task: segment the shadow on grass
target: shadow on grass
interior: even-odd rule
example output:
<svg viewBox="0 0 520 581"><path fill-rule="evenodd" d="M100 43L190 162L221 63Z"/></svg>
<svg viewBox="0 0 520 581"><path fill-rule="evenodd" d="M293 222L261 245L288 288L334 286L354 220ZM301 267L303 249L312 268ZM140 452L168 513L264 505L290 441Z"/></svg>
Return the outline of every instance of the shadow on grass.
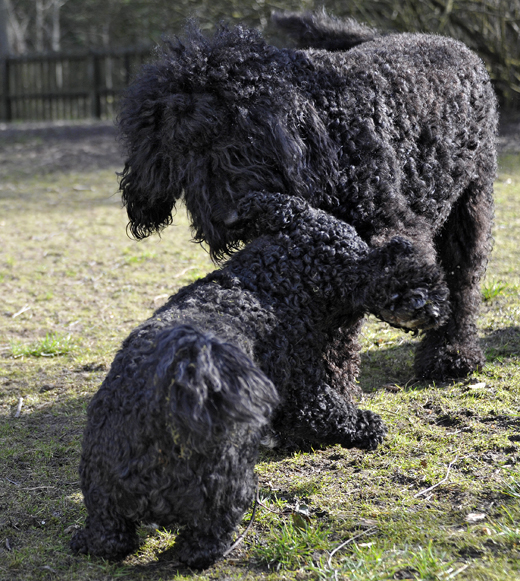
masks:
<svg viewBox="0 0 520 581"><path fill-rule="evenodd" d="M361 369L359 379L359 383L363 392L368 393L376 391L389 384L396 384L402 387L413 385L413 389L418 389L430 387L432 382L415 378L413 369L414 353L420 338L407 341L398 345L367 350L361 353ZM502 362L504 358L520 357L520 326L512 326L491 331L480 341L483 348L488 362Z"/></svg>
<svg viewBox="0 0 520 581"><path fill-rule="evenodd" d="M367 350L361 353L361 365L359 379L359 383L363 392L368 393L376 391L380 389L385 385L394 383L402 386L414 380L413 363L414 352L417 340L409 340L398 345Z"/></svg>
<svg viewBox="0 0 520 581"><path fill-rule="evenodd" d="M14 179L31 180L38 176L46 176L50 178L53 174L102 170L116 167L123 169L123 152L116 138L116 129L113 123L99 122L80 122L78 123L29 123L0 125L0 163L7 181Z"/></svg>
<svg viewBox="0 0 520 581"><path fill-rule="evenodd" d="M66 210L81 211L97 206L119 206L123 212L123 207L118 187L117 177L114 170L113 177L113 183L76 183L83 177L88 181L88 176L79 176L67 177L55 182L50 178L46 178L47 186L42 190L39 186L25 191L15 188L8 190L4 189L0 191L0 201L8 202L14 201L26 213L42 214L44 212L58 214ZM68 183L63 182L68 179Z"/></svg>
<svg viewBox="0 0 520 581"><path fill-rule="evenodd" d="M500 361L504 358L515 357L520 357L520 326L511 326L492 331L483 338L482 344L486 354L486 358L488 362L496 361Z"/></svg>
<svg viewBox="0 0 520 581"><path fill-rule="evenodd" d="M67 398L61 403L54 403L48 407L43 403L43 409L22 412L20 417L16 417L16 412L9 416L0 418L0 439L9 444L0 451L1 465L1 476L16 486L24 487L45 485L50 488L59 487L64 483L73 481L78 485L77 468L79 461L81 439L86 419L85 411L91 396L86 395L76 398ZM74 465L74 474L68 473L68 467Z"/></svg>

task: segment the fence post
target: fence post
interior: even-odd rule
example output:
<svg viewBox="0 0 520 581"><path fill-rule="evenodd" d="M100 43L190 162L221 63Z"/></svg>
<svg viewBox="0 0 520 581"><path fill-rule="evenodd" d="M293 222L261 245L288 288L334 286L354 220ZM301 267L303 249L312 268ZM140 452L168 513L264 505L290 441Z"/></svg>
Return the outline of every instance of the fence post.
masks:
<svg viewBox="0 0 520 581"><path fill-rule="evenodd" d="M91 99L91 113L92 117L99 119L101 118L101 76L99 56L95 53L91 53L90 66L91 92L90 91Z"/></svg>
<svg viewBox="0 0 520 581"><path fill-rule="evenodd" d="M12 120L12 115L10 94L9 71L9 59L7 56L0 60L1 66L2 88L2 117L4 121L8 122Z"/></svg>
<svg viewBox="0 0 520 581"><path fill-rule="evenodd" d="M125 81L125 86L128 86L130 82L131 76L131 70L130 55L127 49L124 54L124 61Z"/></svg>

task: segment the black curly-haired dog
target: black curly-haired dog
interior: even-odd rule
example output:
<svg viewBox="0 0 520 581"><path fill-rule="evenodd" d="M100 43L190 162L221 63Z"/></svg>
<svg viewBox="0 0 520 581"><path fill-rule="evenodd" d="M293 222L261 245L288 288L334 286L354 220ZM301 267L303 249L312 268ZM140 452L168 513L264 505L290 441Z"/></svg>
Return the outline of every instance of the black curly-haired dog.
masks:
<svg viewBox="0 0 520 581"><path fill-rule="evenodd" d="M374 248L399 235L411 241L421 264L435 266L445 279L416 301L428 302L431 295L449 294L450 317L440 317L419 343L414 370L419 377L442 379L466 375L485 363L475 327L480 301L480 284L492 245L493 185L496 169L496 100L484 63L463 44L449 38L419 34L382 34L354 22L335 20L323 14L277 14L274 21L307 46L324 47L305 50L277 48L266 43L256 30L221 27L212 38L205 38L192 24L185 39L165 44L156 61L146 66L125 95L119 121L120 133L128 154L120 185L130 221L128 230L140 239L170 224L176 203L183 197L197 238L206 242L217 259L247 240L248 230L237 228L236 203L251 191L280 191L288 197L296 195L355 227L361 238ZM357 321L330 339L339 356L338 366L346 369L357 357ZM407 328L419 328L413 320L401 320L390 312L379 312L389 323Z"/></svg>
<svg viewBox="0 0 520 581"><path fill-rule="evenodd" d="M415 293L435 284L436 269L414 269L415 254L409 242L398 237L372 251L359 237L352 227L294 197L277 194L252 193L237 204L239 215L252 221L258 237L243 250L233 255L223 268L182 289L124 341L105 380L89 406L80 467L81 485L88 514L86 525L71 541L73 551L120 559L137 547L136 524L148 521L166 527L182 527L176 542L178 560L194 567L206 567L223 555L255 491L254 465L263 427L269 423L282 439L374 449L387 432L379 416L356 407L350 399L355 385L343 374L341 386L328 358L331 333L342 324L348 326L368 309L379 308L379 300L388 310L387 296L400 296L399 303L411 318L429 319L431 304L416 311Z"/></svg>

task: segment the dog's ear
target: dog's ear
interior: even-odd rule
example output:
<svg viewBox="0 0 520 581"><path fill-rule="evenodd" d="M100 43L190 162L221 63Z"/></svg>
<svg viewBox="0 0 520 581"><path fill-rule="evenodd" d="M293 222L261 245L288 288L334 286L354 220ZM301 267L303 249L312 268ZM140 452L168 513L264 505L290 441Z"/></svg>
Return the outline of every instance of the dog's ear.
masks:
<svg viewBox="0 0 520 581"><path fill-rule="evenodd" d="M160 230L171 223L173 208L183 192L176 172L172 172L171 163L168 152L164 147L161 130L165 107L163 99L151 89L142 87L148 80L151 85L157 80L145 76L134 85L130 87L123 99L121 111L118 118L119 137L126 150L126 159L124 169L120 176L120 187L123 203L126 207L129 219L128 229L135 238L140 239Z"/></svg>
<svg viewBox="0 0 520 581"><path fill-rule="evenodd" d="M161 230L172 222L172 213L183 192L183 182L196 179L188 173L196 171L197 165L192 158L198 153L206 151L217 138L229 116L216 97L208 93L190 93L174 92L164 94L163 87L156 93L149 87L146 95L139 94L138 87L132 87L128 92L118 119L121 140L128 150L124 169L120 176L120 188L129 219L128 229L135 238L140 239ZM149 78L149 83L158 83L158 78Z"/></svg>

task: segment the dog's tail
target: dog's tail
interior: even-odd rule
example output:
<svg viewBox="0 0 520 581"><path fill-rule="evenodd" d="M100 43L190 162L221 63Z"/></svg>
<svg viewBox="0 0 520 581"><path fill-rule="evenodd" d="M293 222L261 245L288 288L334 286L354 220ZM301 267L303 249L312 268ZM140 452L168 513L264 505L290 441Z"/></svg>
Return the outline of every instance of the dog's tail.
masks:
<svg viewBox="0 0 520 581"><path fill-rule="evenodd" d="M340 20L328 15L324 10L319 12L306 12L302 13L288 12L273 12L271 19L275 26L284 31L296 41L298 48L319 48L334 51L347 50L357 45L377 38L380 34L377 30L360 23L353 19L348 18Z"/></svg>
<svg viewBox="0 0 520 581"><path fill-rule="evenodd" d="M153 347L143 363L149 369L140 371L148 375L153 383L152 397L158 397L157 406L164 406L170 423L182 441L189 441L195 449L198 442L203 443L216 434L222 434L235 429L238 424L247 424L248 428L258 430L268 422L271 413L278 401L278 394L273 384L242 350L210 333L203 332L189 325L182 325L160 332L153 342Z"/></svg>

